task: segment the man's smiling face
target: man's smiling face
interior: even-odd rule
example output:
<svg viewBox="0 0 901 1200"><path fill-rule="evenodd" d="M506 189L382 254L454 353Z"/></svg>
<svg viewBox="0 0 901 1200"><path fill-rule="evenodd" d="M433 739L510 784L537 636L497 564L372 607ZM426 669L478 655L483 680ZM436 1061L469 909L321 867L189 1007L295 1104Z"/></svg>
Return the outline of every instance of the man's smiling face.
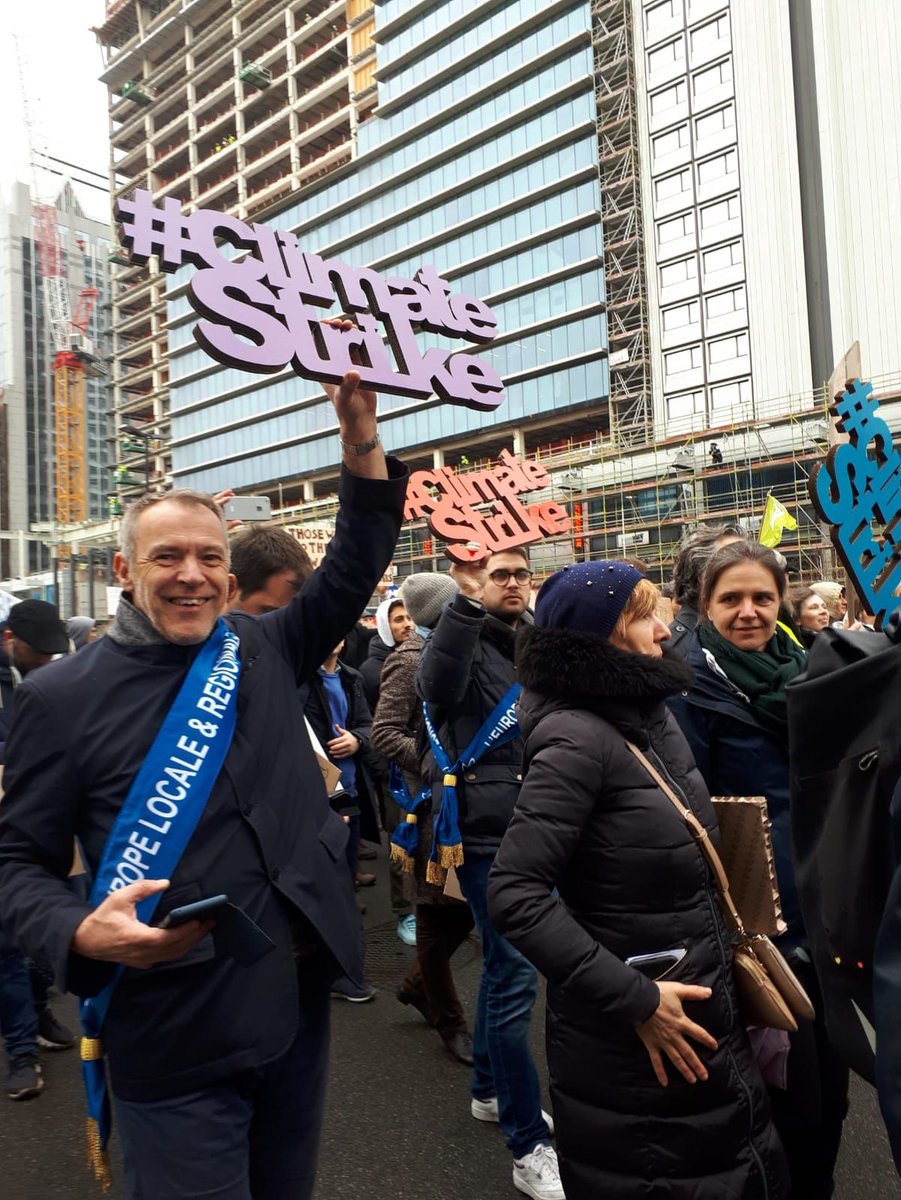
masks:
<svg viewBox="0 0 901 1200"><path fill-rule="evenodd" d="M197 644L206 640L235 589L235 578L229 573L227 548L221 522L209 509L197 504L163 500L140 514L135 530L133 562L129 562L120 552L116 557L115 566L122 589L131 594L133 602L150 620L158 632L170 642L183 645Z"/></svg>

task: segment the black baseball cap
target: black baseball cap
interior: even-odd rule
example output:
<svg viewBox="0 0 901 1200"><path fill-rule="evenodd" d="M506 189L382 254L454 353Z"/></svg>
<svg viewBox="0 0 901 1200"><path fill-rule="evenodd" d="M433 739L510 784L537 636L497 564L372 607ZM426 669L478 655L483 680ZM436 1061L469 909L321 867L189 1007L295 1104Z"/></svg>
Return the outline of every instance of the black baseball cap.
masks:
<svg viewBox="0 0 901 1200"><path fill-rule="evenodd" d="M28 599L13 605L7 619L7 626L14 635L38 653L45 654L67 653L69 649L69 639L64 625L55 606L45 601L34 599Z"/></svg>

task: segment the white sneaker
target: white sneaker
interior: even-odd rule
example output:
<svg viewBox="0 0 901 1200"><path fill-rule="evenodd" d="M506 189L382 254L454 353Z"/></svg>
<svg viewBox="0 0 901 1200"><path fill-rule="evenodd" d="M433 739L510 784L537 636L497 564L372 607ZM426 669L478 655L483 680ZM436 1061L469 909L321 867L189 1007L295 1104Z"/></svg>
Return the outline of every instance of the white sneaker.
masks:
<svg viewBox="0 0 901 1200"><path fill-rule="evenodd" d="M474 1118L481 1121L499 1123L499 1108L498 1101L496 1097L487 1100L471 1099L471 1113ZM548 1127L550 1134L554 1135L554 1122L552 1116L542 1109L542 1115Z"/></svg>
<svg viewBox="0 0 901 1200"><path fill-rule="evenodd" d="M532 1152L520 1160L514 1159L513 1174L513 1183L518 1190L537 1200L565 1200L565 1194L561 1183L556 1152L552 1147L539 1143Z"/></svg>

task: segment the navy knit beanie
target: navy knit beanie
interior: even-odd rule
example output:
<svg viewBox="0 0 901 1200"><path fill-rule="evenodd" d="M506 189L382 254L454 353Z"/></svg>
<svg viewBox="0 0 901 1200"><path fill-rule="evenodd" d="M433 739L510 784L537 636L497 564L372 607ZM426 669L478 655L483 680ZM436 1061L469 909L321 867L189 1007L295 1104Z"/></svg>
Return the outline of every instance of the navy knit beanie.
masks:
<svg viewBox="0 0 901 1200"><path fill-rule="evenodd" d="M635 587L644 577L635 567L623 562L588 562L565 567L548 578L539 590L534 615L535 626L561 628L591 633L606 639L610 636Z"/></svg>

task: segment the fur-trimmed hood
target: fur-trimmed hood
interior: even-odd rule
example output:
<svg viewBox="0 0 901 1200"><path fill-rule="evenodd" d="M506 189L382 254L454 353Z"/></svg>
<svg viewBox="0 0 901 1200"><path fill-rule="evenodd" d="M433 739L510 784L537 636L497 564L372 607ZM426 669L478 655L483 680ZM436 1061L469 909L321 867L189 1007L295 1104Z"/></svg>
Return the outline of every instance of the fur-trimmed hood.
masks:
<svg viewBox="0 0 901 1200"><path fill-rule="evenodd" d="M622 650L595 634L557 628L531 626L522 630L517 642L516 658L519 678L525 688L548 698L565 700L573 705L597 710L621 703L640 707L661 702L668 696L691 688L694 676L690 667L681 659L674 657L655 658Z"/></svg>

